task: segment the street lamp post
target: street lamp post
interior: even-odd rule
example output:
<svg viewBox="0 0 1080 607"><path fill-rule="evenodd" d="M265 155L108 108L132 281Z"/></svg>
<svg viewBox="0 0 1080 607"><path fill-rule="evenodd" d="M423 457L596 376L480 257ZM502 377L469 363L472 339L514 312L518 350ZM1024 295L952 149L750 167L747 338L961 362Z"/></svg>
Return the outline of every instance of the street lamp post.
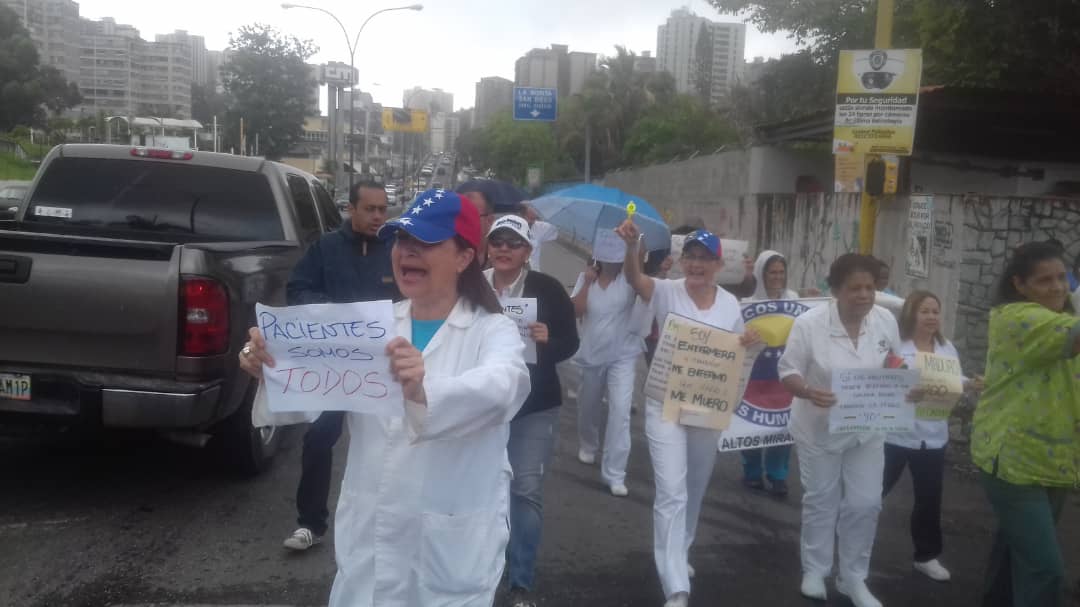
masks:
<svg viewBox="0 0 1080 607"><path fill-rule="evenodd" d="M353 80L355 73L355 54L360 35L370 20L381 13L402 10L408 10L419 11L423 9L423 4L416 4L387 8L376 11L367 17L361 25L354 38L350 38L347 30L339 18L331 12L320 7L288 3L284 3L280 6L284 9L300 8L318 11L330 16L339 26L345 38L350 55L350 70L349 74L350 84L348 117L349 121L349 189L351 190L353 183L355 144L354 146L355 124L354 116L355 106L355 84ZM365 139L367 134L365 129Z"/></svg>

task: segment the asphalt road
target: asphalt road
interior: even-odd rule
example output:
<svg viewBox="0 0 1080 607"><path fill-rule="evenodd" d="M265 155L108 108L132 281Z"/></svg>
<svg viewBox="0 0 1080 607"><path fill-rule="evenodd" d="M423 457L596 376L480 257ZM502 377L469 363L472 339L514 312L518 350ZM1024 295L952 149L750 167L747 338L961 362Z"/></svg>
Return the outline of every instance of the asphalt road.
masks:
<svg viewBox="0 0 1080 607"><path fill-rule="evenodd" d="M332 545L322 545L305 554L289 554L280 543L294 528L293 496L299 472L298 432L292 434L273 469L255 480L240 480L223 474L211 455L144 436L83 437L73 434L0 438L0 606L53 607L236 605L325 605L334 573ZM557 457L546 486L546 531L539 563L538 588L542 606L657 606L663 602L652 560L651 472L640 414L635 416L627 498L610 497L600 480L598 468L576 462L575 404L571 399L563 408ZM791 497L781 501L742 489L737 455L720 455L691 557L697 571L692 606L799 607L814 605L798 596L799 491L796 479ZM888 607L975 605L994 520L959 445L947 468L944 526L947 537L943 559L955 577L948 585L932 582L911 571L907 518L910 511L910 486L906 478L888 499L881 519L869 584ZM1080 607L1080 497L1071 496L1059 533L1066 553L1072 604ZM571 285L581 261L557 245L543 255L544 268ZM344 439L334 465L339 476L343 465ZM564 368L568 389L577 387L573 372ZM834 598L827 605L848 605Z"/></svg>

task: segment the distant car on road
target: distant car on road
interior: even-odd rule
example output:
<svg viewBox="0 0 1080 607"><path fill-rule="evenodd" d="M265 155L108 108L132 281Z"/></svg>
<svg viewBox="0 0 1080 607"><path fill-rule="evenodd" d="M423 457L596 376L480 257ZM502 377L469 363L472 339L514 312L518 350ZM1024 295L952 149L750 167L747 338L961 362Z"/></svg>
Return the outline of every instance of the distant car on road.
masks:
<svg viewBox="0 0 1080 607"><path fill-rule="evenodd" d="M24 201L29 188L30 182L20 182L18 183L8 183L0 187L0 220L7 219L14 219Z"/></svg>

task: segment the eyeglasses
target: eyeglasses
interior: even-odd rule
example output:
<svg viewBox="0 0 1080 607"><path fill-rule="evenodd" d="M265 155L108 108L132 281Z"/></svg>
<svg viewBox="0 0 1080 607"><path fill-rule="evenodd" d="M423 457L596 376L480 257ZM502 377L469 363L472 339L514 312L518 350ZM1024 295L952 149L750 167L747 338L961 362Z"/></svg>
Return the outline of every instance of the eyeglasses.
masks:
<svg viewBox="0 0 1080 607"><path fill-rule="evenodd" d="M517 238L491 238L488 242L490 247L495 248L499 248L506 247L513 250L517 250L525 247L529 243Z"/></svg>

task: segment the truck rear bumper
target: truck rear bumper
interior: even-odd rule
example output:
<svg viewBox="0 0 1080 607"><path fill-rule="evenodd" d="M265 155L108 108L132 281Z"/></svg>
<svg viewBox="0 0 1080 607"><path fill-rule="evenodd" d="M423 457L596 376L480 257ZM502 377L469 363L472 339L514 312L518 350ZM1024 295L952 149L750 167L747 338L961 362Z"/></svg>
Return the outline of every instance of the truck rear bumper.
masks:
<svg viewBox="0 0 1080 607"><path fill-rule="evenodd" d="M5 422L8 413L64 423L101 425L105 427L130 428L196 428L215 421L222 390L220 381L206 382L182 382L118 374L106 374L49 368L19 367L0 364L0 373L25 375L31 377L31 395L29 400L0 399L0 422Z"/></svg>

